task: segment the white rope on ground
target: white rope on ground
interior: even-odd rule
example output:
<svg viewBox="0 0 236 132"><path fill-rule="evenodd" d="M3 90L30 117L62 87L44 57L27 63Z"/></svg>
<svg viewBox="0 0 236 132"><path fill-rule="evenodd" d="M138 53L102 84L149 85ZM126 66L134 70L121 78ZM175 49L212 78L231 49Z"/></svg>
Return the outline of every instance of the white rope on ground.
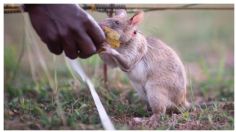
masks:
<svg viewBox="0 0 236 132"><path fill-rule="evenodd" d="M67 62L69 62L72 68L80 77L88 86L94 101L98 111L100 119L101 119L101 122L105 130L115 130L114 126L111 121L105 109L102 104L100 99L94 87L94 86L91 81L87 76L83 70L82 69L80 65L76 60L72 60L65 57Z"/></svg>

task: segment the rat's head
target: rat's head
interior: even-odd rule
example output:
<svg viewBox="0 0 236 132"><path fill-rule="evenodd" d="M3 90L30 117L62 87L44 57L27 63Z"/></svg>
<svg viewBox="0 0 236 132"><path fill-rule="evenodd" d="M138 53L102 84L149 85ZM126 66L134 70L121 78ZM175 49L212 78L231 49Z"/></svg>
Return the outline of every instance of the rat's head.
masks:
<svg viewBox="0 0 236 132"><path fill-rule="evenodd" d="M114 30L118 33L120 34L120 42L122 43L126 43L134 37L137 33L137 27L142 20L144 15L145 14L141 11L137 11L130 19L127 15L126 11L124 10L117 10L116 9L115 14L112 18L108 18L103 21L102 21L99 23L102 29L104 30L105 27L108 27Z"/></svg>

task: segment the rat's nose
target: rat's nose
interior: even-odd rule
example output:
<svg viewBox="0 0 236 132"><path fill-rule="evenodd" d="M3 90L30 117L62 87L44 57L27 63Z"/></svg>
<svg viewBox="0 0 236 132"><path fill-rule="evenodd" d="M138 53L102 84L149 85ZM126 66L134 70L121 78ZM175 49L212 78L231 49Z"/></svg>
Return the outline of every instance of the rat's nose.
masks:
<svg viewBox="0 0 236 132"><path fill-rule="evenodd" d="M106 21L102 21L98 23L101 28L103 29L107 27L109 27L110 24Z"/></svg>

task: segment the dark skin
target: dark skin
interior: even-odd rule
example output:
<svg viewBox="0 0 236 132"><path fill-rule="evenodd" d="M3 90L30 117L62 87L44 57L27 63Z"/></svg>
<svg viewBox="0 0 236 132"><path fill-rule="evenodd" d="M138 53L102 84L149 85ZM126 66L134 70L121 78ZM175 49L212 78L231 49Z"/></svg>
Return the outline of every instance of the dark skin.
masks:
<svg viewBox="0 0 236 132"><path fill-rule="evenodd" d="M73 4L25 4L24 7L25 11L29 13L29 15L32 25L37 33L40 37L42 41L46 44L49 50L53 53L58 55L64 52L68 58L74 59L78 57L83 58L87 58L94 54L98 51L105 39L103 32L96 26L94 22L89 19L85 12L80 8Z"/></svg>

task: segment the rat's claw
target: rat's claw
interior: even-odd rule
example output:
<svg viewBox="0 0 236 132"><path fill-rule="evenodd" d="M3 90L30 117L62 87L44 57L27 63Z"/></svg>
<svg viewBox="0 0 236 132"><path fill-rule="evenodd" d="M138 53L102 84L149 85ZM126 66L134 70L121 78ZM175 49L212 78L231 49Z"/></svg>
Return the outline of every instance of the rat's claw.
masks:
<svg viewBox="0 0 236 132"><path fill-rule="evenodd" d="M96 52L100 53L104 52L106 49L103 47L101 48Z"/></svg>
<svg viewBox="0 0 236 132"><path fill-rule="evenodd" d="M101 48L96 52L101 53L105 51L109 48L111 48L109 44L107 42L103 42Z"/></svg>

